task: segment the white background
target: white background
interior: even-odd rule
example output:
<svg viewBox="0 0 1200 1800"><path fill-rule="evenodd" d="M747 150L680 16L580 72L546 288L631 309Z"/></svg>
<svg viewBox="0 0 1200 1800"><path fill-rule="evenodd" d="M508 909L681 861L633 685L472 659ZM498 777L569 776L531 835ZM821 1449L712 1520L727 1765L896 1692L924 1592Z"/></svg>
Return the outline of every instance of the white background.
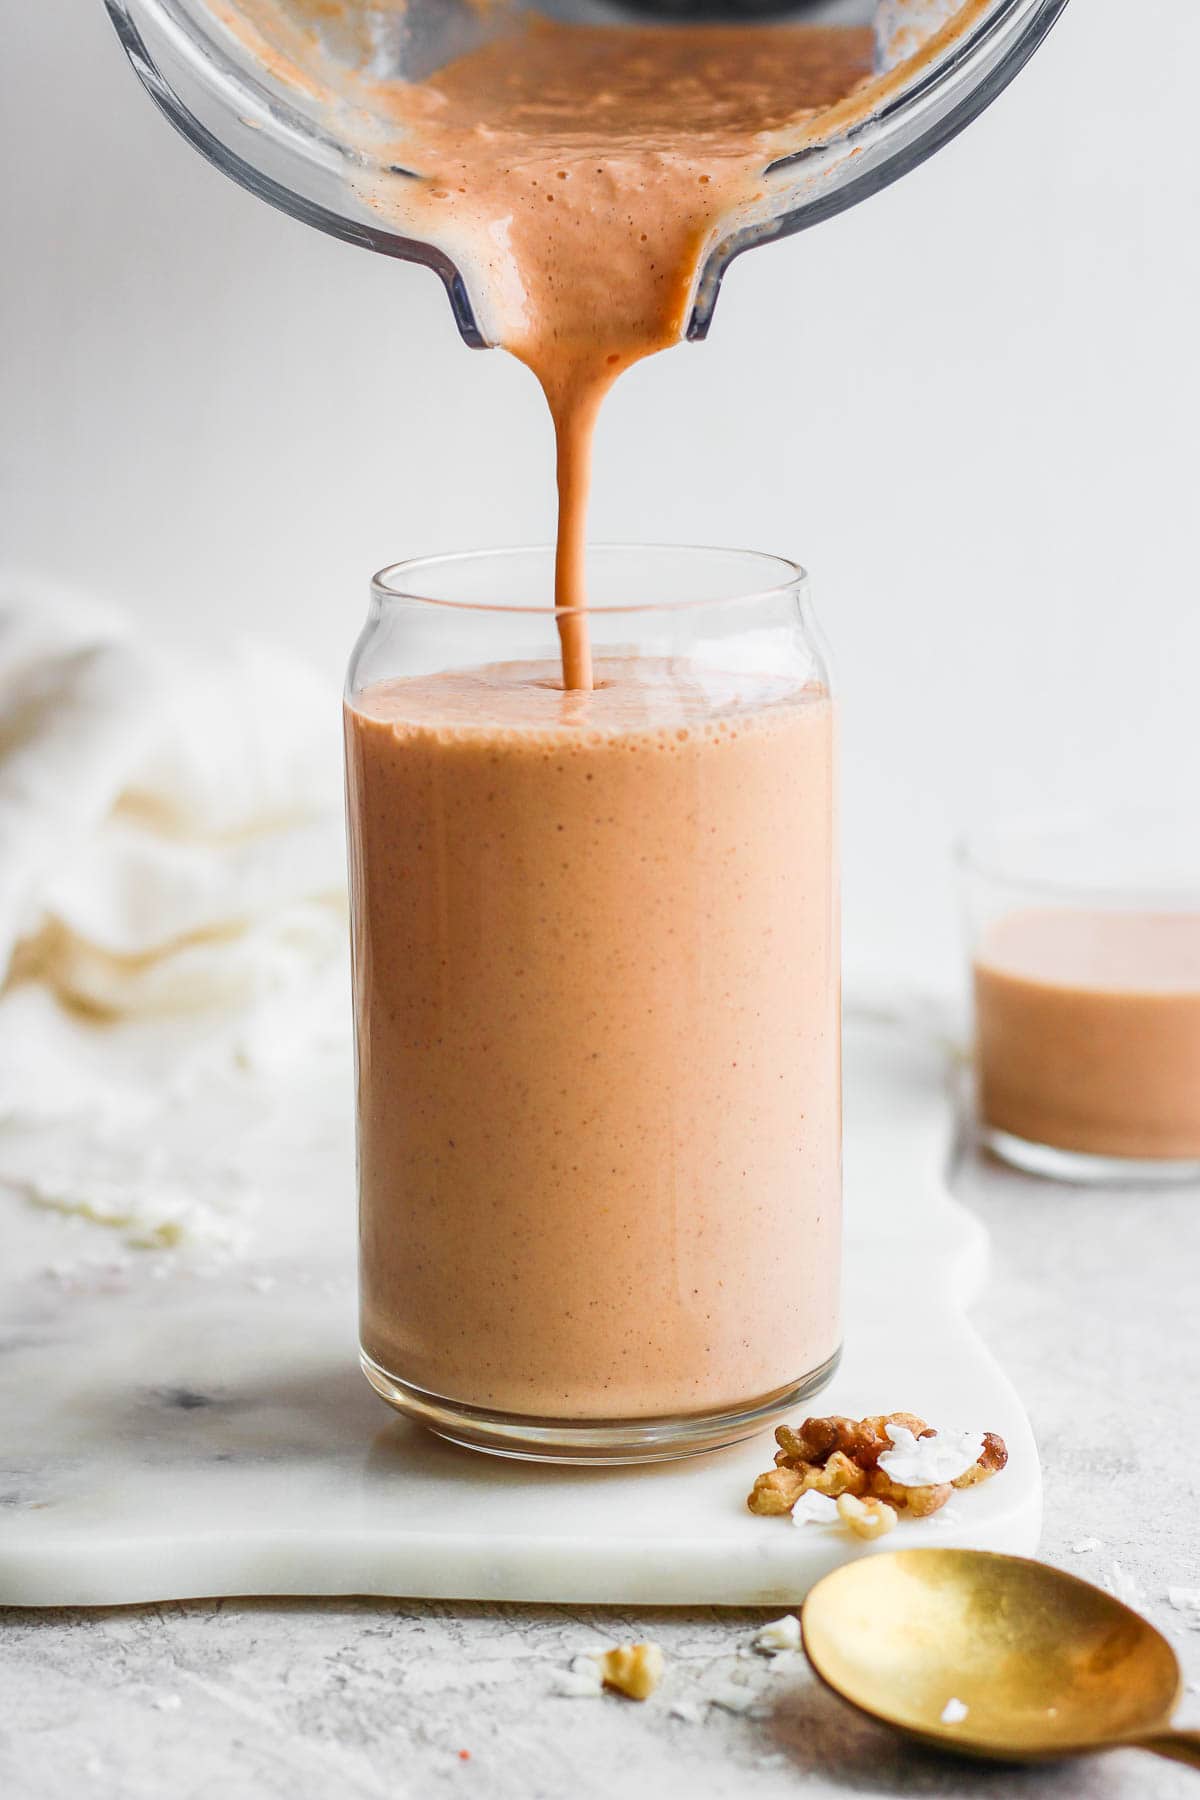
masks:
<svg viewBox="0 0 1200 1800"><path fill-rule="evenodd" d="M812 568L843 694L847 946L852 970L944 983L960 966L948 849L956 826L998 810L1128 796L1163 782L1196 809L1200 627L1196 574L1200 161L1194 115L1200 8L1174 0L1074 0L1049 42L1007 95L957 143L885 195L802 238L745 257L730 274L707 346L681 348L633 371L616 390L599 430L594 536L735 543L795 554ZM0 71L0 563L81 583L127 605L160 637L216 639L248 628L298 645L336 678L361 618L369 570L408 553L545 537L552 526L549 430L531 377L503 355L463 349L435 278L326 240L256 203L203 164L156 115L125 64L99 0L7 0Z"/></svg>

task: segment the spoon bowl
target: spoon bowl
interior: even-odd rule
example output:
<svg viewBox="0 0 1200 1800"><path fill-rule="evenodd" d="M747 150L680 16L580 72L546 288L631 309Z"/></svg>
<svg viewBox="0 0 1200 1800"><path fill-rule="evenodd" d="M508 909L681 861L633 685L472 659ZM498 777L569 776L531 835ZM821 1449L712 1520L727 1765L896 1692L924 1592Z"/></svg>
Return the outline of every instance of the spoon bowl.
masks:
<svg viewBox="0 0 1200 1800"><path fill-rule="evenodd" d="M962 1549L927 1548L875 1554L841 1566L813 1587L801 1613L804 1648L819 1678L858 1709L930 1745L977 1757L1016 1762L1061 1758L1119 1746L1140 1746L1200 1767L1200 1733L1174 1732L1168 1722L1182 1690L1179 1664L1167 1640L1141 1616L1103 1591L1065 1572L1027 1559Z"/></svg>

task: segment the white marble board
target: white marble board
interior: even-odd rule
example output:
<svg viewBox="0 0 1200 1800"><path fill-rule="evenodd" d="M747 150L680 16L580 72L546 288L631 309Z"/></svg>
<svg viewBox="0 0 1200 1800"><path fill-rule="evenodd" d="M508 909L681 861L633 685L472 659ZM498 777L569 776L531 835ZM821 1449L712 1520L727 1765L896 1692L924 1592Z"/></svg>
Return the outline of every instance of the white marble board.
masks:
<svg viewBox="0 0 1200 1800"><path fill-rule="evenodd" d="M355 1364L353 1181L347 1070L338 1059L293 1084L287 1103L258 1118L252 1101L207 1128L237 1134L257 1166L263 1201L249 1255L221 1262L153 1252L117 1254L100 1228L39 1213L15 1196L3 1200L8 1261L0 1286L0 1603L39 1606L103 1604L218 1595L338 1594L632 1604L795 1604L818 1576L849 1555L874 1553L837 1530L750 1517L743 1502L753 1476L772 1462L770 1434L716 1455L650 1468L573 1471L500 1461L447 1446L399 1422L369 1391ZM905 1408L939 1422L1000 1431L1011 1450L1004 1476L957 1497L937 1519L901 1526L883 1546L925 1542L1032 1552L1040 1529L1040 1474L1029 1424L1012 1387L965 1317L986 1268L986 1239L945 1185L953 1125L939 1051L916 1033L861 1022L848 1031L846 1076L847 1288L845 1361L818 1409L856 1415Z"/></svg>

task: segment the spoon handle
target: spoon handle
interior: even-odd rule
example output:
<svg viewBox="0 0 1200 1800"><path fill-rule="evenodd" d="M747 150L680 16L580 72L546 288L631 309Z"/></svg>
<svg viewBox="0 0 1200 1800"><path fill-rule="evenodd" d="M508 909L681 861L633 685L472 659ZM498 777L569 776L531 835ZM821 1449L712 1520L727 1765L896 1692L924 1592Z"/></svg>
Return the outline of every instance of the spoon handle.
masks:
<svg viewBox="0 0 1200 1800"><path fill-rule="evenodd" d="M1200 1769L1200 1730L1166 1730L1135 1739L1137 1746L1169 1759Z"/></svg>

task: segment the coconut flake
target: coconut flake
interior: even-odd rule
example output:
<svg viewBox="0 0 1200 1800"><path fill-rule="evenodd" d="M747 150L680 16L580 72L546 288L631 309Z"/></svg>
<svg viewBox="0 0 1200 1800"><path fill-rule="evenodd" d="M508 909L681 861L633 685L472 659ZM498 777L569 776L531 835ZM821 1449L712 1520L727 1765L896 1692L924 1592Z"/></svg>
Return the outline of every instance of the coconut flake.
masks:
<svg viewBox="0 0 1200 1800"><path fill-rule="evenodd" d="M1103 1547L1102 1541L1095 1536L1083 1538L1071 1545L1072 1554L1081 1555L1091 1554L1100 1551Z"/></svg>
<svg viewBox="0 0 1200 1800"><path fill-rule="evenodd" d="M597 1653L582 1652L574 1655L567 1670L555 1670L552 1677L552 1691L557 1697L574 1698L589 1698L598 1697L602 1694L603 1679Z"/></svg>
<svg viewBox="0 0 1200 1800"><path fill-rule="evenodd" d="M919 1438L907 1427L889 1423L885 1428L893 1447L882 1452L878 1459L879 1466L892 1481L903 1487L927 1487L951 1483L975 1465L983 1454L984 1442L982 1433L960 1430L934 1432Z"/></svg>
<svg viewBox="0 0 1200 1800"><path fill-rule="evenodd" d="M809 1490L800 1496L791 1509L791 1517L794 1525L817 1524L821 1525L836 1524L839 1519L836 1501L831 1497Z"/></svg>
<svg viewBox="0 0 1200 1800"><path fill-rule="evenodd" d="M707 1696L708 1704L733 1714L748 1714L759 1704L759 1695L749 1687L736 1685L732 1682L716 1685Z"/></svg>
<svg viewBox="0 0 1200 1800"><path fill-rule="evenodd" d="M1111 1566L1107 1585L1111 1594L1117 1599L1131 1608L1139 1608L1143 1603L1143 1597L1139 1582L1119 1561L1114 1561Z"/></svg>
<svg viewBox="0 0 1200 1800"><path fill-rule="evenodd" d="M557 1697L570 1698L600 1698L602 1691L602 1684L598 1667L593 1663L590 1672L575 1668L553 1671L551 1692Z"/></svg>
<svg viewBox="0 0 1200 1800"><path fill-rule="evenodd" d="M956 1697L952 1697L947 1702L940 1716L942 1723L949 1725L959 1724L967 1718L969 1710L966 1704Z"/></svg>
<svg viewBox="0 0 1200 1800"><path fill-rule="evenodd" d="M1184 1623L1190 1629L1200 1631L1200 1589L1171 1586L1167 1588L1167 1599L1172 1606L1184 1615Z"/></svg>
<svg viewBox="0 0 1200 1800"><path fill-rule="evenodd" d="M786 1615L763 1626L753 1640L755 1650L770 1654L799 1650L801 1643L800 1620L794 1615Z"/></svg>

